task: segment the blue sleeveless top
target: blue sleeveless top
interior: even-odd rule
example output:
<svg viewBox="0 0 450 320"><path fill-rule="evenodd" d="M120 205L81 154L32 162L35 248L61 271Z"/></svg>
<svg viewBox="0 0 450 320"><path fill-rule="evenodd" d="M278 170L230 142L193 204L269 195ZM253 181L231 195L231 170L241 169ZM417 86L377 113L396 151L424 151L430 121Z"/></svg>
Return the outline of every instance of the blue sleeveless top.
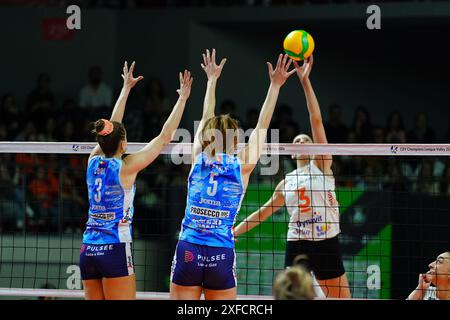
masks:
<svg viewBox="0 0 450 320"><path fill-rule="evenodd" d="M234 237L232 229L244 195L244 189L241 174L241 165L238 157L226 154L219 154L212 158L208 158L206 154L202 152L197 158L194 164L188 179L188 183L187 204L180 234L179 240L201 245L205 245L215 247L221 247L234 248Z"/></svg>
<svg viewBox="0 0 450 320"><path fill-rule="evenodd" d="M133 203L135 192L135 185L129 190L125 190L122 186L120 180L120 173L123 161L115 158L105 158L101 156L93 156L89 162L86 177L88 190L89 204L89 214L85 232L83 236L83 243L88 244L108 244L115 243L132 242L132 222L134 210Z"/></svg>

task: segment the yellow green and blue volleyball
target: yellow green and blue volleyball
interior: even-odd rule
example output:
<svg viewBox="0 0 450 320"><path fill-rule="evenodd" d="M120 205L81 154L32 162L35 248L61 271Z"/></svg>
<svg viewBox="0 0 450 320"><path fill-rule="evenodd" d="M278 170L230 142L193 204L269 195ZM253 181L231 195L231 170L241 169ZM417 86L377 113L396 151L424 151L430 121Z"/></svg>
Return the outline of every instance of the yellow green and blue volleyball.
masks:
<svg viewBox="0 0 450 320"><path fill-rule="evenodd" d="M303 30L294 30L288 34L284 40L283 46L286 54L292 59L298 61L304 60L308 58L313 53L315 45L314 40L311 35L307 32Z"/></svg>

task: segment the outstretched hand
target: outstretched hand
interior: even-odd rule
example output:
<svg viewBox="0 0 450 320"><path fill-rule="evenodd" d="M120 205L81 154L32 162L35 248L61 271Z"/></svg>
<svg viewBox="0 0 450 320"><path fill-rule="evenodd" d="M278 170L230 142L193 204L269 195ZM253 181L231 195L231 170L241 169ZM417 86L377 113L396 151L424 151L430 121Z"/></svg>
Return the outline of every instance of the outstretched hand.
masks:
<svg viewBox="0 0 450 320"><path fill-rule="evenodd" d="M180 98L186 100L188 99L190 95L193 78L191 77L191 73L187 70L185 70L184 73L179 73L180 88L177 90L177 94L178 92Z"/></svg>
<svg viewBox="0 0 450 320"><path fill-rule="evenodd" d="M145 78L143 76L139 76L136 78L134 78L133 73L135 65L135 63L134 61L129 69L128 68L128 64L126 60L124 64L122 77L124 80L123 88L127 88L131 89L141 80Z"/></svg>
<svg viewBox="0 0 450 320"><path fill-rule="evenodd" d="M202 68L205 72L209 81L214 79L217 80L220 76L224 65L228 59L224 58L223 58L218 66L216 63L216 53L215 49L212 50L212 54L210 54L210 52L207 48L206 53L202 54L203 58L203 62L201 65Z"/></svg>
<svg viewBox="0 0 450 320"><path fill-rule="evenodd" d="M289 68L292 62L290 58L288 62L288 55L286 54L284 55L280 54L278 58L278 60L275 69L273 67L271 63L267 61L267 63L269 74L270 79L272 84L277 85L281 87L292 74L296 72L295 68L294 70L288 71Z"/></svg>
<svg viewBox="0 0 450 320"><path fill-rule="evenodd" d="M297 62L295 60L294 63L295 69L301 83L304 84L305 81L309 79L309 76L312 68L313 62L313 56L311 55L308 59L303 62L302 66L299 66Z"/></svg>

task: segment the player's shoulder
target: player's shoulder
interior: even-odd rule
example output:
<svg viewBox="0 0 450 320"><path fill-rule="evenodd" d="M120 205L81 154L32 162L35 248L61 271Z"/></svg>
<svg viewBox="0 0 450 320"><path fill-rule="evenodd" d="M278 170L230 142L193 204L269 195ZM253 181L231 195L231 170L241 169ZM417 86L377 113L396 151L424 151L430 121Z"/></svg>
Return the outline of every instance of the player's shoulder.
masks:
<svg viewBox="0 0 450 320"><path fill-rule="evenodd" d="M299 175L298 170L299 169L295 169L285 174L285 180L286 180L293 177L297 177Z"/></svg>

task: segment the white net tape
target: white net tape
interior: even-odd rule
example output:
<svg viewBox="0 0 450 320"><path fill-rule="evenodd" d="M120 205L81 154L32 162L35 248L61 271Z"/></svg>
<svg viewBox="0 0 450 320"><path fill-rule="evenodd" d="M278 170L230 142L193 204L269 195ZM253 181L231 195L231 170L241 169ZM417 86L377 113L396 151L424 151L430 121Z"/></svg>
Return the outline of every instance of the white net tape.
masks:
<svg viewBox="0 0 450 320"><path fill-rule="evenodd" d="M285 143L266 143L263 149L263 154L270 155L316 154L348 155L371 156L450 156L450 144L314 144L304 145ZM0 153L38 153L61 154L86 154L90 153L96 144L84 142L0 142ZM192 143L171 143L162 150L161 154L191 154L192 150ZM128 143L128 151L132 153L138 151L146 145L145 143ZM244 144L240 144L238 149L242 148Z"/></svg>

